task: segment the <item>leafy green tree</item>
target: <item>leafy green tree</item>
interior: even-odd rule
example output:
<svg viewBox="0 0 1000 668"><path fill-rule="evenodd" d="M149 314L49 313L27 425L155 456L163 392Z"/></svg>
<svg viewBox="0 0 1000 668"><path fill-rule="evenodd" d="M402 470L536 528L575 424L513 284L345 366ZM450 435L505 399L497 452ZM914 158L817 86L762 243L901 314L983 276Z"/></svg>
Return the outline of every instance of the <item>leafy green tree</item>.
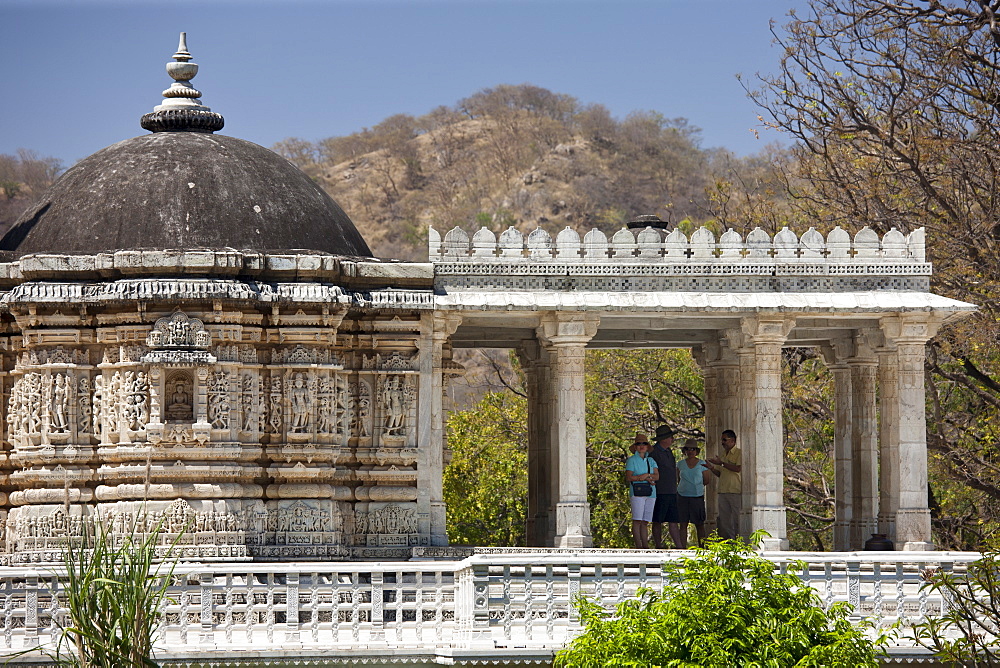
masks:
<svg viewBox="0 0 1000 668"><path fill-rule="evenodd" d="M717 541L690 557L667 562L663 567L666 584L662 592L643 589L636 598L619 603L613 615L593 601L583 598L577 602L586 631L556 655L556 667L577 668L604 666L660 666L672 668L766 666L774 668L844 666L863 668L879 666L879 648L886 641L882 635L874 642L866 635L867 626L850 622L848 605L841 603L824 610L814 590L792 573L780 574L773 563L755 555L752 548L736 541Z"/></svg>
<svg viewBox="0 0 1000 668"><path fill-rule="evenodd" d="M527 407L524 397L508 392L490 392L472 410L455 413L448 422L448 444L452 454L444 473L444 497L447 507L447 530L450 543L458 545L499 546L523 546L525 542L527 495Z"/></svg>

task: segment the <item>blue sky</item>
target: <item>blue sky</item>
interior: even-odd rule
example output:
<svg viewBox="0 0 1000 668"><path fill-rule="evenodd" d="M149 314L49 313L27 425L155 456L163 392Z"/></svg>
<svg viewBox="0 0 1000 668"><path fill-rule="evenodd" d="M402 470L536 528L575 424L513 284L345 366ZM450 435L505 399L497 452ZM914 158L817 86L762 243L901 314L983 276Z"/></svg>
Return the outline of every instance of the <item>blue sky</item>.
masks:
<svg viewBox="0 0 1000 668"><path fill-rule="evenodd" d="M724 147L745 155L779 138L769 130L754 138L759 121L735 75L775 71L781 51L770 43L769 20L783 23L790 8L803 8L806 0L574 0L367 0L253 2L237 0L205 0L195 3L172 0L0 0L0 38L6 62L1 79L5 101L0 107L0 154L22 147L59 158L67 165L111 143L144 133L138 119L159 102L170 81L163 68L176 48L178 32L187 31L189 49L202 69L193 83L203 94L203 103L226 117L225 133L268 146L290 135L312 140L353 132L399 112L420 115L439 105L450 105L480 89L504 83L529 83L607 107L619 118L634 110L654 110L669 118L684 117L701 129L703 147Z"/></svg>

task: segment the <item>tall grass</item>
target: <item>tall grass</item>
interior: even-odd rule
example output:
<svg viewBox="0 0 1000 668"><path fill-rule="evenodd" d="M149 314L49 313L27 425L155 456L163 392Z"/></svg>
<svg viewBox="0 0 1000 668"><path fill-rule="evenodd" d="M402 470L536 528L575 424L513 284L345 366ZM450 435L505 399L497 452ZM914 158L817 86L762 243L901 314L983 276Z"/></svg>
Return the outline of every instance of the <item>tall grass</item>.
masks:
<svg viewBox="0 0 1000 668"><path fill-rule="evenodd" d="M145 524L140 518L134 531L113 538L108 526L96 520L81 540L70 543L66 548L63 590L69 620L57 645L54 658L60 665L78 668L149 668L158 666L151 656L163 604L176 562L171 549L164 560L156 560L156 548L161 532L160 524L147 533L137 530Z"/></svg>

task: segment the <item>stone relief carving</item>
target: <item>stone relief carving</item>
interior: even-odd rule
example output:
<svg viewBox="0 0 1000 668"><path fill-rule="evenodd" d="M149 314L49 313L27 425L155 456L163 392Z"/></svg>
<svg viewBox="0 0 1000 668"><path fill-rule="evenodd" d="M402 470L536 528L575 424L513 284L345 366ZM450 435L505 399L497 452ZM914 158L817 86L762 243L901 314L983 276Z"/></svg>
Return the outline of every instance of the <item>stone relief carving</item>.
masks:
<svg viewBox="0 0 1000 668"><path fill-rule="evenodd" d="M366 355L362 357L362 368L366 370L394 370L399 371L416 370L417 356L406 356L398 351L396 351L384 357L381 353L371 356Z"/></svg>
<svg viewBox="0 0 1000 668"><path fill-rule="evenodd" d="M242 430L248 432L264 430L265 409L263 387L263 380L255 377L253 373L244 373L241 380L241 397Z"/></svg>
<svg viewBox="0 0 1000 668"><path fill-rule="evenodd" d="M50 418L49 427L52 432L59 433L65 433L69 431L69 411L70 397L72 392L70 376L59 373L51 377L52 386L51 391Z"/></svg>
<svg viewBox="0 0 1000 668"><path fill-rule="evenodd" d="M410 388L404 377L397 375L391 375L382 380L379 396L383 417L384 434L388 436L405 436L407 416L410 400Z"/></svg>
<svg viewBox="0 0 1000 668"><path fill-rule="evenodd" d="M335 383L333 378L325 377L320 380L319 387L319 398L317 416L317 426L316 431L320 434L330 434L336 432L335 410L334 407L337 400L335 393Z"/></svg>
<svg viewBox="0 0 1000 668"><path fill-rule="evenodd" d="M289 391L290 409L289 433L308 433L310 429L311 408L313 394L304 373L297 373L292 377L291 386Z"/></svg>
<svg viewBox="0 0 1000 668"><path fill-rule="evenodd" d="M179 421L193 421L193 379L189 372L183 371L173 373L168 376L166 382L166 406L165 415L168 420Z"/></svg>
<svg viewBox="0 0 1000 668"><path fill-rule="evenodd" d="M268 432L275 434L280 433L282 425L282 382L280 378L272 378L271 382L269 398L269 407Z"/></svg>
<svg viewBox="0 0 1000 668"><path fill-rule="evenodd" d="M257 351L253 346L249 345L236 344L226 345L221 344L214 347L214 354L219 361L232 362L237 362L245 364L254 364L258 363L258 358Z"/></svg>
<svg viewBox="0 0 1000 668"><path fill-rule="evenodd" d="M142 371L136 372L126 371L120 390L120 394L123 418L122 425L125 429L136 430L142 430L149 421L149 382L146 373Z"/></svg>
<svg viewBox="0 0 1000 668"><path fill-rule="evenodd" d="M322 347L307 346L300 344L290 348L286 348L275 352L278 359L271 358L275 363L294 364L332 364L339 365L340 363L335 353L328 348Z"/></svg>
<svg viewBox="0 0 1000 668"><path fill-rule="evenodd" d="M415 508L411 507L405 508L395 504L391 504L379 509L367 512L355 512L355 531L359 534L411 534L417 532L417 516Z"/></svg>
<svg viewBox="0 0 1000 668"><path fill-rule="evenodd" d="M372 432L371 395L371 388L368 382L363 380L358 383L356 387L357 403L357 410L354 416L354 432L360 437L370 437Z"/></svg>
<svg viewBox="0 0 1000 668"><path fill-rule="evenodd" d="M120 362L140 362L147 351L148 351L146 347L138 344L132 344L130 345L122 345L120 351Z"/></svg>
<svg viewBox="0 0 1000 668"><path fill-rule="evenodd" d="M25 352L18 358L17 363L20 367L43 365L47 364L56 365L84 365L89 364L89 353L85 350L67 350L62 346L57 346L52 349L33 349Z"/></svg>
<svg viewBox="0 0 1000 668"><path fill-rule="evenodd" d="M220 371L209 376L208 391L208 420L214 429L229 429L230 415L231 408L229 387L230 383L230 374Z"/></svg>
<svg viewBox="0 0 1000 668"><path fill-rule="evenodd" d="M146 345L153 349L198 349L207 350L211 343L211 336L204 328L202 321L188 317L185 313L178 311L168 317L158 319L147 337Z"/></svg>
<svg viewBox="0 0 1000 668"><path fill-rule="evenodd" d="M89 378L84 375L78 379L77 392L78 418L77 422L79 434L86 434L91 433L93 424L93 420L91 398L91 388Z"/></svg>
<svg viewBox="0 0 1000 668"><path fill-rule="evenodd" d="M301 532L320 532L341 531L343 526L343 520L337 505L333 504L331 513L301 501L297 501L286 507L276 509L269 514L268 521L268 530L278 533Z"/></svg>
<svg viewBox="0 0 1000 668"><path fill-rule="evenodd" d="M26 446L31 444L29 437L40 433L42 400L41 385L41 374L29 372L17 379L12 386L8 404L7 423L11 441L15 446Z"/></svg>

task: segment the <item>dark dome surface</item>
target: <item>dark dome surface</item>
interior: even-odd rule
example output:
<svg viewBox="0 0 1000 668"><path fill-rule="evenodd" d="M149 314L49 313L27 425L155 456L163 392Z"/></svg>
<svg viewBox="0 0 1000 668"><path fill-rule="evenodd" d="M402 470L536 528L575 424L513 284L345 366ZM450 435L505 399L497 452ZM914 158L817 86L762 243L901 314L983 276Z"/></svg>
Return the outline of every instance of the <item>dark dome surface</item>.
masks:
<svg viewBox="0 0 1000 668"><path fill-rule="evenodd" d="M97 152L76 164L55 182L36 205L24 213L0 241L0 250L27 253L94 253L122 249L234 248L241 250L310 250L342 255L371 257L368 245L344 211L305 174L277 154L251 142L227 136L195 132L159 132L122 141Z"/></svg>

